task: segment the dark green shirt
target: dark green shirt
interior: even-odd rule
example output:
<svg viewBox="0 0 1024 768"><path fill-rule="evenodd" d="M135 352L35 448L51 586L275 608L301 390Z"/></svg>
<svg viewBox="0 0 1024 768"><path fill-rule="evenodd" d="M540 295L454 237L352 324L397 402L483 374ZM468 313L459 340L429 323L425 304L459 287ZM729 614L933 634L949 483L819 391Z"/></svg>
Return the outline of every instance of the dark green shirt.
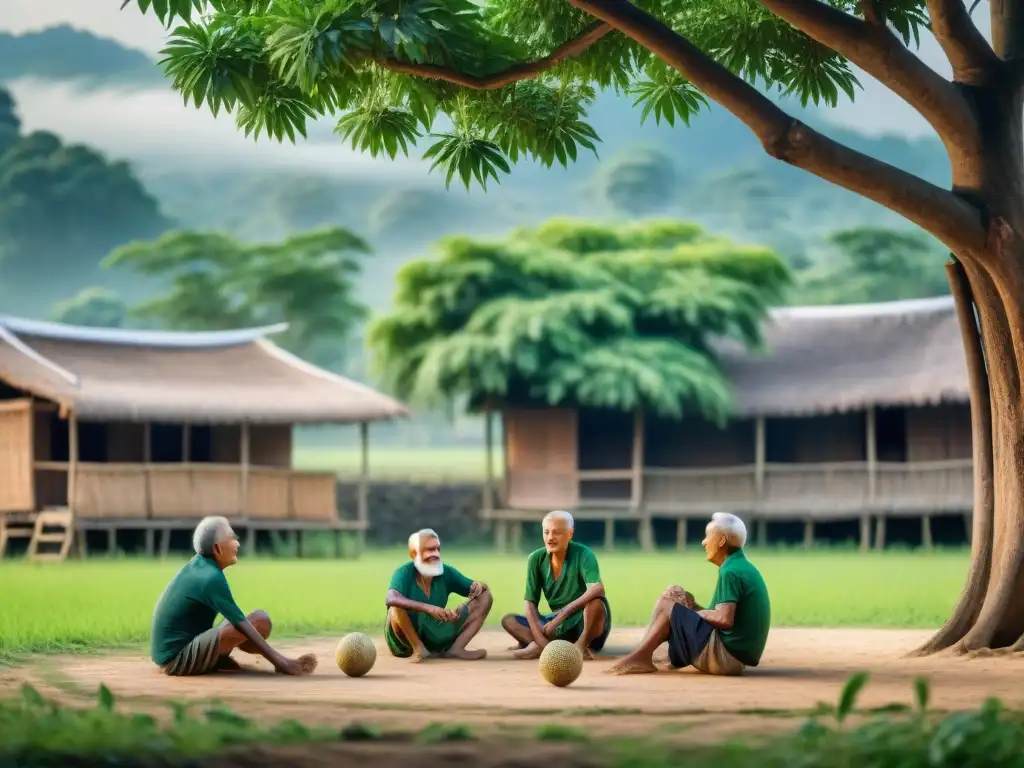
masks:
<svg viewBox="0 0 1024 768"><path fill-rule="evenodd" d="M719 568L717 583L709 607L713 609L723 603L736 603L736 609L733 627L727 630L718 630L726 649L739 661L747 666L757 667L765 647L770 627L770 603L766 586L760 573L741 549L728 556Z"/></svg>
<svg viewBox="0 0 1024 768"><path fill-rule="evenodd" d="M528 558L525 600L538 605L542 592L552 612L556 612L583 595L588 585L601 582L598 560L594 552L585 545L569 541L562 570L556 580L552 573L550 555L544 547L532 552ZM583 611L578 611L556 628L556 637L560 637L574 628L583 620Z"/></svg>
<svg viewBox="0 0 1024 768"><path fill-rule="evenodd" d="M395 570L387 589L397 591L407 599L439 607L446 607L451 594L468 597L473 582L452 566L445 564L443 573L431 580L429 595L425 594L417 580L418 573L412 560ZM452 627L428 615L418 612L410 611L408 615L421 641L429 650L443 648L450 644Z"/></svg>
<svg viewBox="0 0 1024 768"><path fill-rule="evenodd" d="M158 666L168 663L194 638L213 626L216 616L220 614L232 624L238 624L245 620L245 615L235 602L223 572L212 559L197 555L181 568L162 593L156 605L152 622L151 657Z"/></svg>

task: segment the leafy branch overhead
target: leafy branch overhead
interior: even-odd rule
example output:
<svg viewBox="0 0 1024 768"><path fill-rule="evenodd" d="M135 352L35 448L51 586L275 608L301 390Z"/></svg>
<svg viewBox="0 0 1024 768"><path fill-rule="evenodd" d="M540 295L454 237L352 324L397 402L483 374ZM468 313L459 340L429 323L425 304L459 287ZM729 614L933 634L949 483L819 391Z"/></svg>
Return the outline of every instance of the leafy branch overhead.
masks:
<svg viewBox="0 0 1024 768"><path fill-rule="evenodd" d="M582 151L597 152L598 136L585 117L598 89L609 87L632 94L643 109L642 118L687 122L707 101L686 78L642 46L568 3L493 0L483 5L467 0L153 0L134 0L144 12L151 10L174 29L162 63L186 101L218 112L230 110L246 134L292 140L306 133L307 122L329 115L337 119L337 132L355 148L394 158L428 140L424 155L451 180L457 176L464 185L497 180L522 158L566 165ZM709 0L699 3L644 0L643 10L668 20L718 61L746 78L816 102L835 104L841 92L852 96L858 82L844 60L752 1ZM893 19L908 36L914 34L922 19L909 11Z"/></svg>
<svg viewBox="0 0 1024 768"><path fill-rule="evenodd" d="M441 241L439 257L411 262L399 272L393 312L372 323L367 338L380 376L399 397L427 405L464 399L472 410L496 402L561 404L629 410L640 407L676 418L689 408L719 420L730 411L729 390L717 363L713 339L729 337L756 348L761 340L760 325L789 282L789 273L780 259L767 249L743 247L709 236L692 224L654 221L622 228L555 219L536 230L515 231L504 241L478 241L460 237Z"/></svg>

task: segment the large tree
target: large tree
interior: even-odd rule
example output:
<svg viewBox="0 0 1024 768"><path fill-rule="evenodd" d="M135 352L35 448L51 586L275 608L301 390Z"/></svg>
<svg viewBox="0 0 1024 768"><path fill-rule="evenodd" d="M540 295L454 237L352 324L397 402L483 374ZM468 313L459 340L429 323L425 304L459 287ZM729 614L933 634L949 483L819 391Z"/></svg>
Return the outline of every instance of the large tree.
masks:
<svg viewBox="0 0 1024 768"><path fill-rule="evenodd" d="M976 477L972 563L963 594L950 620L924 651L957 645L962 651L991 647L1024 648L1024 385L1024 0L989 0L992 44L978 31L964 0L612 0L490 0L484 3L374 0L135 0L163 16L199 19L177 29L167 50L166 70L187 100L232 111L246 133L266 132L281 139L302 132L308 118L341 113L338 130L360 148L394 157L432 128L440 112L453 124L425 152L448 176L483 183L522 157L566 164L597 139L583 118L596 89L611 86L629 89L646 115L687 117L707 97L729 110L757 135L768 154L884 205L937 237L954 256L949 270L964 326L972 390ZM850 148L793 118L753 83L829 104L857 89L851 63L883 83L927 119L948 149L953 185L947 190ZM928 25L952 65L952 82L930 68L910 48ZM196 8L213 11L200 20Z"/></svg>
<svg viewBox="0 0 1024 768"><path fill-rule="evenodd" d="M771 250L740 246L708 236L693 224L654 221L631 226L614 227L556 219L535 230L517 230L503 240L475 240L459 236L440 241L438 257L412 261L400 269L392 312L371 324L367 338L375 366L390 389L411 402L432 406L460 403L472 411L495 406L536 404L646 411L676 418L691 412L721 422L730 415L730 388L719 367L712 341L729 336L753 348L760 344L760 325L790 279L784 263Z"/></svg>
<svg viewBox="0 0 1024 768"><path fill-rule="evenodd" d="M106 267L129 270L168 284L167 292L129 308L129 315L153 326L184 330L219 330L287 322L290 328L279 338L283 347L324 365L339 365L347 356L345 347L357 325L365 319L368 310L357 298L357 280L362 270L362 260L371 249L364 240L345 229L333 228L299 234L277 243L245 243L219 232L173 231L153 241L139 241L114 250L104 261ZM66 303L60 310L81 309L94 294Z"/></svg>

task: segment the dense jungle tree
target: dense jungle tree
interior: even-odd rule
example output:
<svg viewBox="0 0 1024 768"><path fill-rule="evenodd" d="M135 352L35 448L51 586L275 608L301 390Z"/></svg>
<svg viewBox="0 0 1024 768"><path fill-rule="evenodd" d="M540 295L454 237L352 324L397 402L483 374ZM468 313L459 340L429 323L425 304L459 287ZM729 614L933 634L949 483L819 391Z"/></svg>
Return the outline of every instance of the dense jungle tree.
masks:
<svg viewBox="0 0 1024 768"><path fill-rule="evenodd" d="M472 412L502 404L538 403L630 411L638 408L678 419L686 410L722 422L730 412L730 392L711 343L714 338L731 337L753 348L761 344L760 325L790 279L787 268L773 252L709 237L693 224L653 221L619 228L556 218L535 230L516 230L503 240L476 240L458 236L440 241L438 257L411 261L399 271L392 312L371 323L367 343L384 384L408 401L427 406L463 404Z"/></svg>
<svg viewBox="0 0 1024 768"><path fill-rule="evenodd" d="M108 289L93 286L83 289L70 298L57 303L50 313L53 321L74 325L95 327L118 328L124 327L129 311L128 306L116 293Z"/></svg>
<svg viewBox="0 0 1024 768"><path fill-rule="evenodd" d="M642 115L688 119L707 97L731 112L757 136L768 154L884 205L935 236L953 255L949 271L962 319L972 386L976 478L972 562L961 599L945 627L921 650L1003 648L1024 651L1024 397L1024 73L1024 0L989 0L991 43L980 33L964 0L619 0L490 0L486 3L383 0L135 0L141 10L193 19L176 30L167 49L166 71L186 99L217 112L231 109L244 132L291 138L317 115L341 114L337 130L357 147L393 157L416 142L441 113L452 123L423 154L448 177L483 184L523 157L566 164L598 139L583 117L596 89L613 86L633 93ZM926 118L946 146L953 175L949 190L854 150L795 119L753 83L834 105L841 91L853 98L857 84L850 63L879 80ZM952 82L930 68L910 48L927 25L952 65Z"/></svg>
<svg viewBox="0 0 1024 768"><path fill-rule="evenodd" d="M130 307L129 316L151 326L179 330L220 330L288 322L290 328L277 338L282 347L325 366L338 366L346 357L345 347L357 325L367 317L367 309L357 298L356 280L362 271L362 259L371 250L365 241L345 229L335 228L299 234L277 243L244 243L219 232L173 231L153 241L139 241L114 250L104 261L105 266L159 279L168 285L167 292Z"/></svg>

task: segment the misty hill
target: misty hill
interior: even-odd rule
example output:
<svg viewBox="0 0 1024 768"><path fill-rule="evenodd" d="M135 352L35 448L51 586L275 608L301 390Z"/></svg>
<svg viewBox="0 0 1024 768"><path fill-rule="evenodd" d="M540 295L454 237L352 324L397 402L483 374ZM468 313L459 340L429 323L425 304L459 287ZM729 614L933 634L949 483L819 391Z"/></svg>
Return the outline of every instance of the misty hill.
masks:
<svg viewBox="0 0 1024 768"><path fill-rule="evenodd" d="M163 73L146 54L126 47L115 41L64 24L39 31L14 35L0 32L0 82L29 77L44 79L69 80L97 83L159 82Z"/></svg>
<svg viewBox="0 0 1024 768"><path fill-rule="evenodd" d="M225 229L248 240L277 240L300 230L332 224L348 227L369 239L376 249L364 279L364 300L377 307L388 304L395 270L445 234L502 235L515 226L533 226L556 214L615 219L676 215L741 240L764 242L780 250L797 268L815 264L822 236L838 229L864 225L910 227L903 219L877 205L766 156L748 129L722 109L712 108L696 116L689 128L640 123L630 97L607 93L592 106L589 120L603 139L597 159L586 152L568 170L523 163L490 190L445 189L442 175L412 170L405 180L388 173L353 173L344 164L314 163L288 168L260 161L259 149L239 133L238 144L248 150L244 160L192 155L186 146L174 154L166 147L129 151L115 142L99 147L109 155L128 160L163 212L182 227ZM75 88L123 89L129 105L133 88L170 91L153 59L116 42L64 26L29 34L0 38L0 80L71 81ZM851 146L942 185L949 183L948 163L939 141L867 136L828 123L828 110L783 102L794 115ZM328 119L312 127L308 141L294 152L333 152L339 144ZM172 145L174 126L167 126L167 146ZM7 50L17 45L17 57Z"/></svg>

